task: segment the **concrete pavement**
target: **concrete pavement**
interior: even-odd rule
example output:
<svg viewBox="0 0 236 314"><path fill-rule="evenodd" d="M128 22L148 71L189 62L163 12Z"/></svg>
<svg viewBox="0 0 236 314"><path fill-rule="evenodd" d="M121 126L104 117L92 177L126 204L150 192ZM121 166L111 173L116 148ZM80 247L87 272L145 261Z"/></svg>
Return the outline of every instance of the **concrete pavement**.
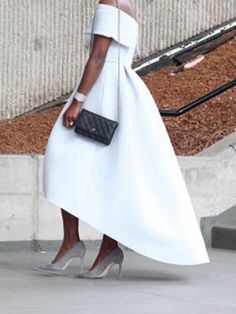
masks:
<svg viewBox="0 0 236 314"><path fill-rule="evenodd" d="M76 262L70 265L68 269L55 275L44 274L35 270L37 265L49 261L54 256L55 252L42 253L28 252L0 252L0 313L29 314L62 314L66 313L93 314L97 313L122 314L173 314L236 314L236 252L217 249L209 249L211 263L197 266L179 266L160 263L125 249L125 257L121 280L117 280L116 275L119 268L115 266L106 278L96 280L76 278L75 274L79 271ZM85 268L90 266L98 250L98 246L89 241L85 262Z"/></svg>

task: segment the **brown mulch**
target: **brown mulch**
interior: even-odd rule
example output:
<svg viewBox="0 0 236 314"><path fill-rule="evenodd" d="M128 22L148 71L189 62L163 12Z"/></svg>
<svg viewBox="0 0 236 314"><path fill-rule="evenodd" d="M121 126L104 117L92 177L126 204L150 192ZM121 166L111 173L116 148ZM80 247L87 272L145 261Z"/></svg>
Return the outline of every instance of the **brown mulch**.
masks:
<svg viewBox="0 0 236 314"><path fill-rule="evenodd" d="M206 55L204 60L194 68L186 70L175 75L169 74L174 70L174 66L168 67L156 72L152 72L142 78L147 85L155 99L159 109L177 109L217 87L236 77L236 39L232 39ZM226 92L190 111L179 117L162 117L177 155L194 155L236 130L236 89L234 88ZM0 122L0 153L36 153L43 154L50 131L63 105L38 113L29 113L22 116Z"/></svg>
<svg viewBox="0 0 236 314"><path fill-rule="evenodd" d="M194 68L185 71L173 76L169 75L174 68L170 67L164 69L157 73L150 73L143 79L151 91L157 103L159 109L177 109L208 92L229 81L236 78L236 38L235 38L206 55L204 60ZM233 88L179 117L163 117L167 129L177 155L193 155L201 151L226 136L236 131L236 88Z"/></svg>

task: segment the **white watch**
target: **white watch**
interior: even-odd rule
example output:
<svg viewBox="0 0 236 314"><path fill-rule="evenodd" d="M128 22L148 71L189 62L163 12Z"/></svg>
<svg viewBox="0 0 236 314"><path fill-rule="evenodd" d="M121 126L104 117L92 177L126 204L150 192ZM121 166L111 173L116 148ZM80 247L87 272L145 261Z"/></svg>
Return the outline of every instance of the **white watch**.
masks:
<svg viewBox="0 0 236 314"><path fill-rule="evenodd" d="M86 95L83 94L79 92L76 92L74 96L75 99L80 102L84 102L85 98L86 100Z"/></svg>

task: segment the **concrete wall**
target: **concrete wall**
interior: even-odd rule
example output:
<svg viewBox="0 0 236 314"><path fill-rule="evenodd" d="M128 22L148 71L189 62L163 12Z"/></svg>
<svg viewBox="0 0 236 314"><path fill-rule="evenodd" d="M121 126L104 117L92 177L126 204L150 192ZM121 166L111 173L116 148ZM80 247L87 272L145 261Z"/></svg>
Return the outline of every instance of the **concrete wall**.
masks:
<svg viewBox="0 0 236 314"><path fill-rule="evenodd" d="M15 116L70 93L75 83L81 75L88 53L84 48L84 31L93 13L96 1L73 0L0 0L0 79L1 83L0 94L0 120ZM136 0L137 14L140 25L140 58L144 58L157 51L165 49L232 19L236 17L236 0Z"/></svg>
<svg viewBox="0 0 236 314"><path fill-rule="evenodd" d="M60 211L58 207L50 204L43 198L42 191L42 172L43 156L35 155L0 155L0 241L29 241L41 239L42 240L55 240L61 238L62 230ZM99 238L99 233L82 222L81 225L82 237L88 240Z"/></svg>
<svg viewBox="0 0 236 314"><path fill-rule="evenodd" d="M0 155L0 241L56 240L61 239L62 233L62 226L59 207L49 204L43 197L42 190L42 168L44 155ZM223 212L230 207L236 204L236 152L230 147L222 151L222 153L215 156L177 156L181 167L199 222L202 217L210 217L215 216ZM83 239L90 240L101 239L101 234L81 221L81 234Z"/></svg>

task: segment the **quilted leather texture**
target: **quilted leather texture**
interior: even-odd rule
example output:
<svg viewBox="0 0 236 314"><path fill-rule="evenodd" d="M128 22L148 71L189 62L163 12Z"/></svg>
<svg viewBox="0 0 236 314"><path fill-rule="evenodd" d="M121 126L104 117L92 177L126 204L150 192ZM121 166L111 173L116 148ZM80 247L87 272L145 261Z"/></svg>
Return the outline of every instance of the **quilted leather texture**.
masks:
<svg viewBox="0 0 236 314"><path fill-rule="evenodd" d="M90 111L86 109L82 109L75 124L75 129L73 130L77 133L103 143L107 145L109 145L111 141L115 131L119 123L115 121L102 116Z"/></svg>

